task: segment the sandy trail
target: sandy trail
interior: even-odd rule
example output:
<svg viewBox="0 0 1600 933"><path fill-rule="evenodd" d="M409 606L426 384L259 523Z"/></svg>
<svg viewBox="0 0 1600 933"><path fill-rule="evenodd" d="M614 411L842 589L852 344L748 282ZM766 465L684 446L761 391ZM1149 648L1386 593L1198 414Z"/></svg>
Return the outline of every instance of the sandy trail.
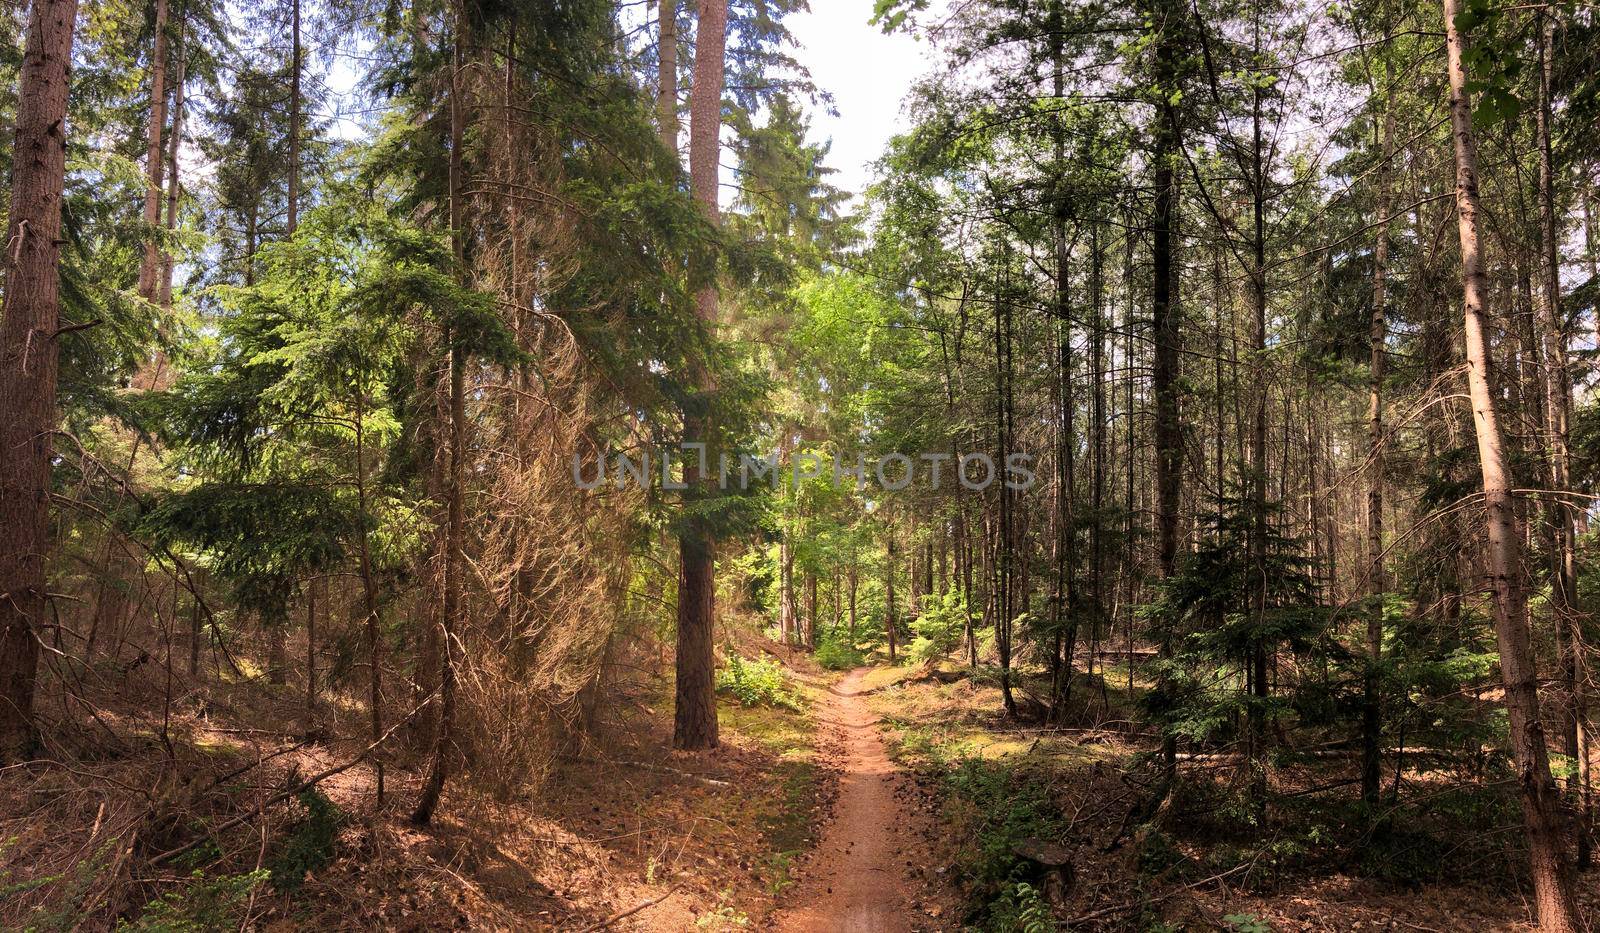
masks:
<svg viewBox="0 0 1600 933"><path fill-rule="evenodd" d="M841 776L832 818L809 862L810 869L785 900L792 905L777 916L775 930L799 933L834 930L843 933L909 933L917 928L911 892L915 889L906 873L906 852L910 852L909 820L895 794L898 771L889 759L874 716L863 699L861 684L869 668L858 668L831 689L820 719L831 728Z"/></svg>

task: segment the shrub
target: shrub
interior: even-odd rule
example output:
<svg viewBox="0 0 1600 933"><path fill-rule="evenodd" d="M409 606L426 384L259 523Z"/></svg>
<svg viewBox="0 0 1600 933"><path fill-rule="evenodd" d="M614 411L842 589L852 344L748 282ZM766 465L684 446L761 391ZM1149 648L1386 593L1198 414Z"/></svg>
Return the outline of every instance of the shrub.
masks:
<svg viewBox="0 0 1600 933"><path fill-rule="evenodd" d="M989 929L1016 930L1054 929L1032 925L1041 918L1035 906L1039 894L1024 883L1025 863L1014 853L1014 845L1027 838L1058 840L1065 835L1067 824L1049 794L1048 781L1038 773L976 758L961 758L948 773L946 781L951 796L962 803L969 823L962 828L969 840L957 862L968 888L969 901L976 913L989 915Z"/></svg>
<svg viewBox="0 0 1600 933"><path fill-rule="evenodd" d="M189 886L168 893L146 905L142 914L136 920L120 922L117 929L120 933L203 933L209 931L236 928L239 923L242 904L257 887L268 879L269 872L264 868L249 873L206 878L202 871L194 871Z"/></svg>
<svg viewBox="0 0 1600 933"><path fill-rule="evenodd" d="M848 670L861 666L867 662L865 656L857 646L847 629L834 628L824 631L819 637L819 643L814 654L815 661L823 668L829 670Z"/></svg>
<svg viewBox="0 0 1600 933"><path fill-rule="evenodd" d="M306 875L322 867L331 860L338 831L343 818L343 812L315 788L308 788L297 797L304 814L292 827L281 850L268 864L272 884L275 890L285 893L297 891L303 883Z"/></svg>
<svg viewBox="0 0 1600 933"><path fill-rule="evenodd" d="M963 595L953 590L940 597L927 596L919 617L910 624L914 637L907 654L916 662L924 662L946 656L960 644L965 629L966 609Z"/></svg>
<svg viewBox="0 0 1600 933"><path fill-rule="evenodd" d="M799 711L803 709L802 698L790 682L782 666L774 661L744 658L730 650L726 666L717 673L717 690L733 697L742 705L749 707L763 706L784 708Z"/></svg>
<svg viewBox="0 0 1600 933"><path fill-rule="evenodd" d="M1006 884L991 907L989 929L1002 933L1053 933L1058 926L1049 906L1033 886L1025 882L1018 881Z"/></svg>

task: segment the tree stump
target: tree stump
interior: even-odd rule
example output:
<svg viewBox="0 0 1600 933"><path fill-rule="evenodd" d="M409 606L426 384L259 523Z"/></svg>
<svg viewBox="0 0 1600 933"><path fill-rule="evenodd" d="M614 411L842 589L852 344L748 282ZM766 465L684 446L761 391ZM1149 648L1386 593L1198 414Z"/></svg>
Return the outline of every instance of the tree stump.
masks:
<svg viewBox="0 0 1600 933"><path fill-rule="evenodd" d="M1063 907L1074 882L1074 871L1069 850L1064 846L1036 838L1030 837L1015 842L1011 848L1012 854L1026 862L1031 867L1031 873L1039 882L1044 898L1053 908Z"/></svg>

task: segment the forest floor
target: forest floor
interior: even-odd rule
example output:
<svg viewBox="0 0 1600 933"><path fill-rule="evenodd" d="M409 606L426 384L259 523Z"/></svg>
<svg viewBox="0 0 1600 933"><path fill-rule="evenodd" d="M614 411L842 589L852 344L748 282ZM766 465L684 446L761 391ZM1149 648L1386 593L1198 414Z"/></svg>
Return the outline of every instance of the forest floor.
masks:
<svg viewBox="0 0 1600 933"><path fill-rule="evenodd" d="M984 928L1022 928L1022 906L1008 885L1017 877L1010 843L1035 835L1066 840L1074 879L1053 912L1073 929L1288 931L1407 930L1438 931L1533 930L1531 904L1514 879L1525 856L1514 848L1515 808L1495 810L1492 828L1440 832L1428 822L1430 809L1444 808L1445 782L1436 775L1407 773L1408 793L1415 795L1422 818L1406 813L1377 860L1352 863L1342 854L1351 828L1337 824L1337 805L1294 811L1296 802L1348 775L1288 767L1275 771L1274 790L1283 802L1270 818L1270 833L1229 835L1228 824L1242 821L1226 792L1238 782L1213 764L1191 762L1159 821L1164 830L1139 829L1129 817L1149 791L1139 759L1155 747L1150 737L1126 732L1133 693L1095 678L1080 689L1074 728L1044 727L1004 718L997 685L948 662L936 668L879 668L866 678L869 708L884 721L890 755L904 770L937 831L928 858L966 900L957 919ZM1578 896L1587 916L1595 916L1600 899L1600 869L1581 876ZM1402 870L1440 870L1426 882L1390 880Z"/></svg>
<svg viewBox="0 0 1600 933"><path fill-rule="evenodd" d="M0 784L0 929L112 929L121 918L160 916L165 893L186 889L185 908L217 911L196 929L322 930L921 931L1022 928L1046 887L1013 857L1019 840L1064 842L1074 879L1051 906L1073 929L1360 930L1531 930L1529 905L1518 887L1515 804L1503 792L1408 768L1390 839L1374 842L1350 812L1343 764L1322 762L1275 767L1269 831L1240 831L1239 786L1230 766L1192 761L1153 830L1138 806L1149 794L1149 736L1130 730L1136 691L1117 686L1127 675L1084 680L1070 729L1006 719L994 681L954 665L862 668L842 676L819 670L808 655L749 634L738 636L739 654L778 660L804 703L750 707L720 696L722 746L706 754L672 752L670 656L636 657L638 676L615 685L588 740L552 761L537 791L494 795L477 779L454 780L433 827L418 830L406 821L421 762L392 762L385 808L373 808L375 773L362 761L319 785L327 811L308 798L271 802L297 779L349 761L363 746L359 707L330 710L338 740L306 744L294 731L301 704L293 686L270 688L255 677L209 686L203 704L180 683L159 732L148 713L163 710L160 679L118 667L85 680L85 714L62 708L52 757L7 767ZM1591 917L1600 898L1600 870L1582 876L1578 898ZM189 858L151 859L197 839L206 843ZM198 829L247 818L206 842ZM273 880L243 883L263 868Z"/></svg>
<svg viewBox="0 0 1600 933"><path fill-rule="evenodd" d="M834 918L856 910L894 923L865 929L935 930L954 902L936 898L938 875L923 870L935 828L913 821L870 712L807 656L756 636L739 636L740 654L778 658L805 701L796 708L745 705L720 696L721 746L707 753L673 752L671 703L670 654L638 659L638 676L614 688L587 740L554 760L535 791L496 795L474 776L454 779L431 828L414 828L406 820L425 759L390 761L385 807L374 808L376 773L362 760L318 784L318 798L274 799L298 780L354 760L365 744L358 707L328 709L328 730L342 738L307 743L296 732L302 704L295 685L269 687L247 663L245 678L207 686L207 696L176 683L164 729L155 732L167 692L161 680L140 670L89 680L82 716L65 709L53 734L71 742L45 758L8 767L0 783L0 929L110 929L128 918L184 917L197 929L316 930L516 930L729 931L773 928L781 906L788 930L848 929ZM152 867L149 860L241 815L246 818L186 855ZM182 889L185 898L163 907L164 894Z"/></svg>

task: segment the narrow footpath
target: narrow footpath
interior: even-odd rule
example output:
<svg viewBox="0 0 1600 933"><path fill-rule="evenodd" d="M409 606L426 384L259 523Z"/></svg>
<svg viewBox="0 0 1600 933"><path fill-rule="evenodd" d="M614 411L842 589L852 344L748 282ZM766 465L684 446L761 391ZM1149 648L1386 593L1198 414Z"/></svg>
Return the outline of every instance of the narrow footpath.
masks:
<svg viewBox="0 0 1600 933"><path fill-rule="evenodd" d="M910 820L894 790L900 777L885 748L874 717L863 697L862 683L870 668L857 668L830 690L818 720L831 732L828 743L841 776L832 816L800 882L786 894L787 908L777 915L775 928L786 933L887 933L908 933L928 925L913 899L916 888L907 872Z"/></svg>

